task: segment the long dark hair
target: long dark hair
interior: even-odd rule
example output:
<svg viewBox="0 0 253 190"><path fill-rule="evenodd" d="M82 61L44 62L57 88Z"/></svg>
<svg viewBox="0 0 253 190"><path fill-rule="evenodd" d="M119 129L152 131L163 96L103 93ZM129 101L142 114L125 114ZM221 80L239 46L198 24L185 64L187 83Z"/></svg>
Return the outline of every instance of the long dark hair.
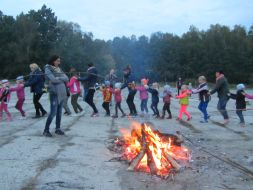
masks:
<svg viewBox="0 0 253 190"><path fill-rule="evenodd" d="M53 55L53 57L52 55L48 62L48 64L54 66L54 62L59 58L61 58L57 55Z"/></svg>

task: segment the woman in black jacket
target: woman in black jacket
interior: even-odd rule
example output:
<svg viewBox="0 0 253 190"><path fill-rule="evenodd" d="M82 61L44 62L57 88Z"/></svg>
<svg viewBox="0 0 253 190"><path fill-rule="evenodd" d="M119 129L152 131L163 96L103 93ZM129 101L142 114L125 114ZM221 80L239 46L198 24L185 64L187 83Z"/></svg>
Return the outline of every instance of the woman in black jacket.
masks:
<svg viewBox="0 0 253 190"><path fill-rule="evenodd" d="M47 114L47 113L39 101L42 95L43 95L44 81L44 74L36 63L31 63L33 64L30 64L31 73L30 74L29 79L25 84L24 86L26 87L30 86L31 87L31 91L33 94L33 101L36 112L36 114L34 118L38 118Z"/></svg>

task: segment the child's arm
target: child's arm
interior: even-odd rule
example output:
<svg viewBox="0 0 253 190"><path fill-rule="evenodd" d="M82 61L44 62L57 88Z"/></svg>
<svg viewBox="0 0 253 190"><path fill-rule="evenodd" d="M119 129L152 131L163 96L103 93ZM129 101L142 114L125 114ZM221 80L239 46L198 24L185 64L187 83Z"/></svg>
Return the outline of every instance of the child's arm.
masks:
<svg viewBox="0 0 253 190"><path fill-rule="evenodd" d="M71 87L74 83L75 81L73 77L72 77L68 83L67 82L67 87Z"/></svg>
<svg viewBox="0 0 253 190"><path fill-rule="evenodd" d="M188 96L188 93L186 92L182 94L176 96L176 98L180 99L185 97Z"/></svg>
<svg viewBox="0 0 253 190"><path fill-rule="evenodd" d="M246 93L244 94L246 98L251 99L253 99L253 95L250 95Z"/></svg>
<svg viewBox="0 0 253 190"><path fill-rule="evenodd" d="M230 93L229 96L231 99L236 99L236 94Z"/></svg>

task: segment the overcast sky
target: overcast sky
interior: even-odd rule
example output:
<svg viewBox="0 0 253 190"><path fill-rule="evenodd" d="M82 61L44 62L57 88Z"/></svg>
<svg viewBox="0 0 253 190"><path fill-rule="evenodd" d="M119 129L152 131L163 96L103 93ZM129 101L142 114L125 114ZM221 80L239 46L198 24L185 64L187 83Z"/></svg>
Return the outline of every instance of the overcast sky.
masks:
<svg viewBox="0 0 253 190"><path fill-rule="evenodd" d="M253 23L253 0L0 0L0 10L5 14L15 16L22 12L26 13L32 9L38 10L44 4L52 9L55 13L58 19L75 22L81 26L83 31L92 32L95 38L108 40L116 36L130 36L134 34L137 36L143 35L151 36L149 35L157 31L168 32L180 35L188 30L190 25L194 25L200 29L206 29L212 24L218 23L232 27L237 24L243 25L248 29Z"/></svg>

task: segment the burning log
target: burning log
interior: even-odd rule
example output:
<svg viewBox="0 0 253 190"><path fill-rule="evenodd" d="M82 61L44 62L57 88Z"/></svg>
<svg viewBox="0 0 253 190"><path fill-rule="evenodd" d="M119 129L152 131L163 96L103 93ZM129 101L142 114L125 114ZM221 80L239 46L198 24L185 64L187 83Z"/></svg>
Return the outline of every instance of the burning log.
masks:
<svg viewBox="0 0 253 190"><path fill-rule="evenodd" d="M179 171L181 169L181 165L178 164L173 157L166 152L164 153L168 161L169 161L176 171Z"/></svg>
<svg viewBox="0 0 253 190"><path fill-rule="evenodd" d="M134 171L134 170L138 165L143 158L146 153L147 149L147 145L145 131L144 133L143 125L141 131L142 136L141 138L142 140L141 145L142 145L141 149L139 153L132 161L130 165L127 170L130 171Z"/></svg>

